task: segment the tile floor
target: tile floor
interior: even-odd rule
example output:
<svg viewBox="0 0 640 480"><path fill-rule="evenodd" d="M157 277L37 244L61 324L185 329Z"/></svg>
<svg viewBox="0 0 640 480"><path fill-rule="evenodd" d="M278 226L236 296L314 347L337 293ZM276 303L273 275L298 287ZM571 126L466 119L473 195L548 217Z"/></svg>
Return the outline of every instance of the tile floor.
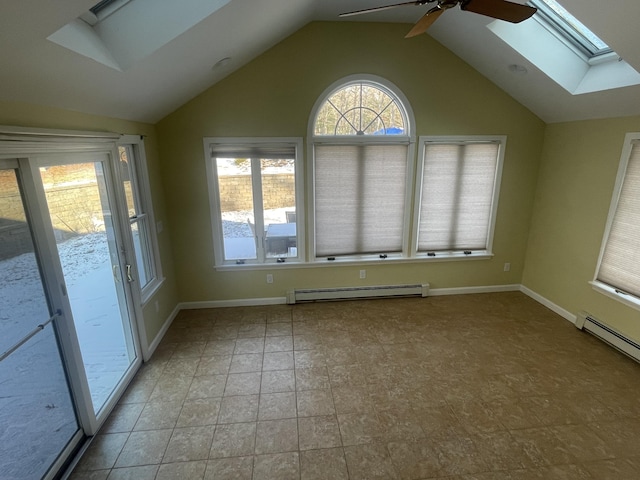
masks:
<svg viewBox="0 0 640 480"><path fill-rule="evenodd" d="M518 292L444 297L378 300L184 311L179 314L150 362L143 366L111 416L76 467L70 479L147 480L183 479L330 480L417 479L447 478L451 480L598 479L640 479L640 366Z"/></svg>

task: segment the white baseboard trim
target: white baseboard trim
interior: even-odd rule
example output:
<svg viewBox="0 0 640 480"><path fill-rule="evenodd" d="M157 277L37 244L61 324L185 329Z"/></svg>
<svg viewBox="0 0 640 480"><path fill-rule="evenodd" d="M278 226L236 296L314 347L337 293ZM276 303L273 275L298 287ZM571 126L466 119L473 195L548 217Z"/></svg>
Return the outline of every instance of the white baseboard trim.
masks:
<svg viewBox="0 0 640 480"><path fill-rule="evenodd" d="M154 339L149 345L142 360L146 362L151 358L155 350L158 346L164 336L181 309L179 303L174 309L166 320Z"/></svg>
<svg viewBox="0 0 640 480"><path fill-rule="evenodd" d="M286 297L270 297L266 298L235 299L231 300L208 301L192 302L185 302L179 303L177 308L181 310L211 308L235 307L244 306L256 306L271 305L286 304Z"/></svg>
<svg viewBox="0 0 640 480"><path fill-rule="evenodd" d="M457 295L469 294L486 293L508 292L513 291L520 291L520 284L512 284L510 285L477 286L471 287L436 288L430 288L428 296Z"/></svg>
<svg viewBox="0 0 640 480"><path fill-rule="evenodd" d="M576 315L563 308L523 285L520 285L520 291L536 301L572 323L575 325L576 323Z"/></svg>

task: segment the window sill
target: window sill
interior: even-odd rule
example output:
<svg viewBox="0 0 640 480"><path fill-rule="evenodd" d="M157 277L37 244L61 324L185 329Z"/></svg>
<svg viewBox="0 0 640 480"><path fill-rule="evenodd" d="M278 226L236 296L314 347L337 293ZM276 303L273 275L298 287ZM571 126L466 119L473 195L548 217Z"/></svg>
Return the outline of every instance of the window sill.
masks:
<svg viewBox="0 0 640 480"><path fill-rule="evenodd" d="M461 253L441 254L435 257L422 256L410 257L387 257L386 259L374 258L357 258L353 257L341 258L337 258L334 260L319 259L309 262L294 261L281 263L228 265L219 265L214 267L216 271L241 271L262 270L285 269L314 268L322 268L336 266L358 266L369 265L433 263L457 261L462 261L485 260L493 258L493 253L485 252L480 253L474 253L467 255Z"/></svg>
<svg viewBox="0 0 640 480"><path fill-rule="evenodd" d="M594 290L602 294L620 302L628 306L637 310L640 310L640 299L630 294L619 293L616 289L606 284L596 281L589 282Z"/></svg>
<svg viewBox="0 0 640 480"><path fill-rule="evenodd" d="M166 278L162 277L153 281L144 288L141 292L141 306L144 308L151 299L158 291L164 283L165 279Z"/></svg>

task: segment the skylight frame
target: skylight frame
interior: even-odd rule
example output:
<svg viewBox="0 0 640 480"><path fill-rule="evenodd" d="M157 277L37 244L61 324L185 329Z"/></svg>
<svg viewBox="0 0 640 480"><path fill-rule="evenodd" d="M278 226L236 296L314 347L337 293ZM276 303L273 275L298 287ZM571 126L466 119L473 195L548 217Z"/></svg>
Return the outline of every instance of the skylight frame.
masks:
<svg viewBox="0 0 640 480"><path fill-rule="evenodd" d="M551 26L555 28L557 34L581 51L589 60L607 54L613 53L613 50L593 32L569 12L555 0L530 0L528 3L538 9L536 15L542 18Z"/></svg>

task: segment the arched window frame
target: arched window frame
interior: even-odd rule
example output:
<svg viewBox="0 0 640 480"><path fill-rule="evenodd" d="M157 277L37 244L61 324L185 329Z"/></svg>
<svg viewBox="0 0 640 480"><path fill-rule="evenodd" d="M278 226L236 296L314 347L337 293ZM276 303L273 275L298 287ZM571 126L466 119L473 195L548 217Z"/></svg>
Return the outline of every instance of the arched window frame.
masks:
<svg viewBox="0 0 640 480"><path fill-rule="evenodd" d="M316 101L312 109L308 125L308 151L312 166L308 170L309 199L310 207L310 221L308 227L311 240L310 251L310 262L369 260L380 260L406 258L410 257L410 244L413 195L413 178L415 170L415 118L409 101L399 88L387 80L378 76L365 74L347 76L338 80L325 89ZM406 145L406 162L405 195L403 217L402 251L391 254L377 254L367 253L338 256L334 257L318 256L316 245L316 159L315 152L318 145L356 145L360 146L375 145ZM403 117L404 125L404 134L361 135L315 135L315 127L319 112L327 100L342 89L355 84L367 84L379 89L391 97L398 106Z"/></svg>

